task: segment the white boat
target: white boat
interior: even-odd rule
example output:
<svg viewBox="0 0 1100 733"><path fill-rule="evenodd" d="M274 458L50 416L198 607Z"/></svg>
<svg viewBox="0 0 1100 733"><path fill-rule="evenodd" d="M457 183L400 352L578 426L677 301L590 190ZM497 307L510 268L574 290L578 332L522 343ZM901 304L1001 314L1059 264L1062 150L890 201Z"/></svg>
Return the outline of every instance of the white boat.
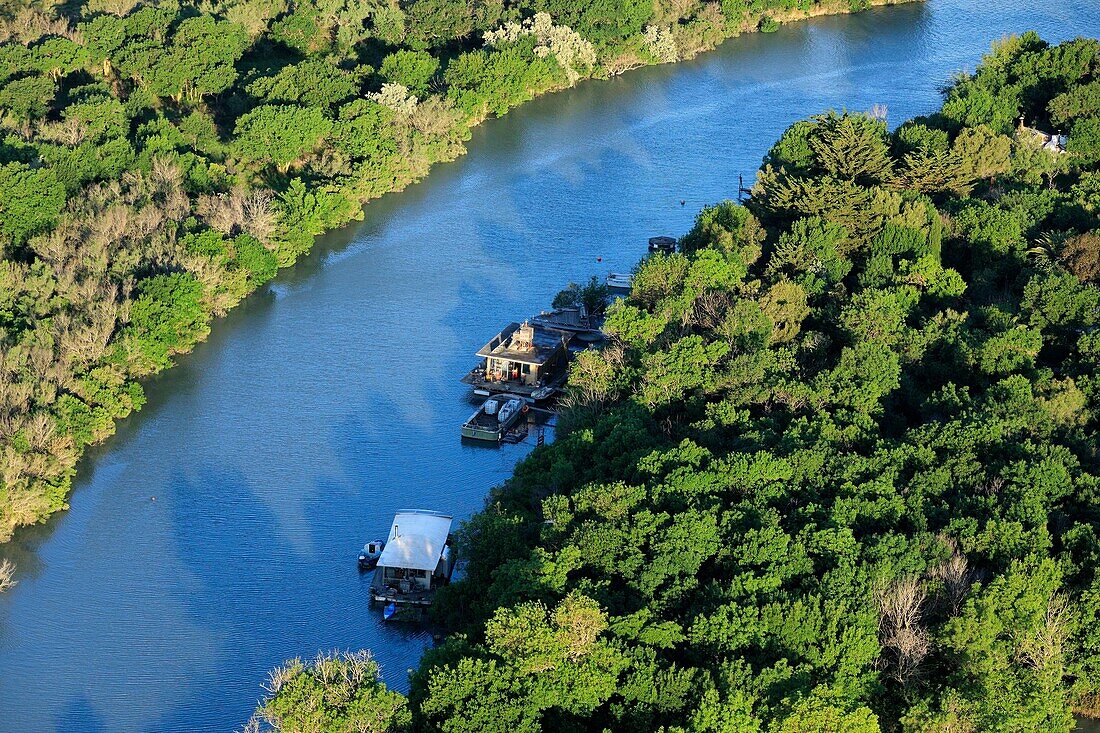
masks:
<svg viewBox="0 0 1100 733"><path fill-rule="evenodd" d="M531 395L530 402L539 402L550 398L557 392L557 388L554 386L544 386L534 391Z"/></svg>
<svg viewBox="0 0 1100 733"><path fill-rule="evenodd" d="M606 278L606 283L609 288L624 290L630 290L632 286L632 275L619 273L610 273Z"/></svg>

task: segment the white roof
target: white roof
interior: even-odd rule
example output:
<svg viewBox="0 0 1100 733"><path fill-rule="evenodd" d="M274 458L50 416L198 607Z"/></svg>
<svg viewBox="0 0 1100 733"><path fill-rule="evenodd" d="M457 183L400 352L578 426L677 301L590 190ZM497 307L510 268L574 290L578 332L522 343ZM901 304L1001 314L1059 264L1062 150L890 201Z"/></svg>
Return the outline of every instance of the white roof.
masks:
<svg viewBox="0 0 1100 733"><path fill-rule="evenodd" d="M449 533L452 520L451 516L424 510L403 510L396 514L384 549L378 561L378 566L434 571L438 564Z"/></svg>

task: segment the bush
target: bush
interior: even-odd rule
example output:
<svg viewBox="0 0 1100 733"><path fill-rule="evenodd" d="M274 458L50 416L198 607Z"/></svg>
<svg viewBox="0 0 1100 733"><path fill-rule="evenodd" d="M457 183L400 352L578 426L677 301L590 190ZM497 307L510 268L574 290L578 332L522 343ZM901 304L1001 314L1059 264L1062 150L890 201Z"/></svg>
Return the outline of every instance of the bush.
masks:
<svg viewBox="0 0 1100 733"><path fill-rule="evenodd" d="M170 355L187 350L208 332L208 314L203 305L203 286L192 275L185 273L172 273L148 278L138 284L136 297L131 308L129 325L125 335L128 346L143 357L136 361L134 370L138 375L152 372L168 366Z"/></svg>

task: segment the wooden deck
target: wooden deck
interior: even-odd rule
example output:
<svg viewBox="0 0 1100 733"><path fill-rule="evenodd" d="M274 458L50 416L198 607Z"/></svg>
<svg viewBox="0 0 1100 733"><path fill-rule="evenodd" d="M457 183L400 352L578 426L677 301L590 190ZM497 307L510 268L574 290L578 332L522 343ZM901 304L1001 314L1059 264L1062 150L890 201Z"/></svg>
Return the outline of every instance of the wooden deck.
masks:
<svg viewBox="0 0 1100 733"><path fill-rule="evenodd" d="M403 593L399 588L384 585L382 581L382 575L380 571L376 571L371 583L371 592L372 600L381 603L392 603L399 605L421 607L425 608L431 605L434 599L436 589L411 591Z"/></svg>
<svg viewBox="0 0 1100 733"><path fill-rule="evenodd" d="M565 381L565 372L559 374L539 385L529 385L520 380L490 380L485 378L483 366L479 365L473 369L462 378L461 382L474 387L474 393L483 396L488 396L509 393L524 397L530 401L534 393L546 386L561 387Z"/></svg>

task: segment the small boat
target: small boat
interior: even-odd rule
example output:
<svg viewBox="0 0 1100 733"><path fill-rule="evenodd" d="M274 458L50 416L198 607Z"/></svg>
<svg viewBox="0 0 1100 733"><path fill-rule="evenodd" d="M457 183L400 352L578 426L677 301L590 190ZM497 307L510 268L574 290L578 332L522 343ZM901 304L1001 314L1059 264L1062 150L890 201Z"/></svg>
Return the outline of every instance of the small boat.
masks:
<svg viewBox="0 0 1100 733"><path fill-rule="evenodd" d="M375 540L365 544L358 557L358 566L361 571L367 571L373 569L377 564L379 558L385 546L384 542L380 540Z"/></svg>
<svg viewBox="0 0 1100 733"><path fill-rule="evenodd" d="M383 620L388 621L395 615L397 608L395 602L390 602L384 607L383 612Z"/></svg>
<svg viewBox="0 0 1100 733"><path fill-rule="evenodd" d="M479 408L462 426L461 435L466 438L480 440L500 442L511 428L528 409L525 399L520 396L506 393L488 398Z"/></svg>
<svg viewBox="0 0 1100 733"><path fill-rule="evenodd" d="M531 401L534 402L544 401L552 397L557 391L557 387L548 385L535 390L531 395Z"/></svg>
<svg viewBox="0 0 1100 733"><path fill-rule="evenodd" d="M606 279L606 283L609 288L617 290L624 290L629 291L632 286L632 274L610 273Z"/></svg>

